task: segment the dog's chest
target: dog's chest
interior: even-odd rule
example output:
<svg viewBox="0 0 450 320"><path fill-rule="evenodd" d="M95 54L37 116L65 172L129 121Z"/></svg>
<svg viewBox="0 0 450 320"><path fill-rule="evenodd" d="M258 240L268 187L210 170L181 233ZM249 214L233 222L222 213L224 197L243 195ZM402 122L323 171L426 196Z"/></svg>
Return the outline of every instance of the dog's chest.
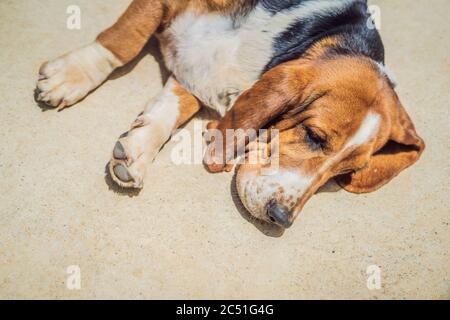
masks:
<svg viewBox="0 0 450 320"><path fill-rule="evenodd" d="M284 19L273 20L273 15L261 8L257 8L240 22L233 21L232 17L215 14L199 15L191 11L184 12L173 21L170 27L160 35L161 48L167 67L185 87L195 95L206 105L214 109L223 115L230 108L241 93L252 86L259 78L264 68L270 60L273 54L273 41L276 35L285 30L293 18L292 15L284 15Z"/></svg>
<svg viewBox="0 0 450 320"><path fill-rule="evenodd" d="M223 114L245 85L246 81L240 73L236 59L236 55L239 45L236 32L233 28L231 20L225 17L213 15L209 16L199 16L191 12L187 12L177 17L170 28L161 35L161 50L168 68L185 87L195 95L206 105Z"/></svg>

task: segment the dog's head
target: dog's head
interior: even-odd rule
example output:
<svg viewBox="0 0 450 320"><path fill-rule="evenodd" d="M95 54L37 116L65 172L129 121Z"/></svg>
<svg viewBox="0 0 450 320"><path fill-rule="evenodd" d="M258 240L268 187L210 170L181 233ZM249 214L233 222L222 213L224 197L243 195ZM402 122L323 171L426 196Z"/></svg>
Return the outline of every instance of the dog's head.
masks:
<svg viewBox="0 0 450 320"><path fill-rule="evenodd" d="M286 227L291 225L311 196L331 178L335 178L345 190L356 193L367 193L382 187L402 171L417 161L424 149L424 142L416 133L414 126L397 96L389 79L373 61L364 58L342 57L304 64L298 76L308 83L298 88L293 87L286 90L296 90L296 105L286 111L275 123L272 127L279 130L277 155L279 162L279 170L272 174L264 173L263 164L244 164L239 168L237 176L237 189L244 205L254 217Z"/></svg>

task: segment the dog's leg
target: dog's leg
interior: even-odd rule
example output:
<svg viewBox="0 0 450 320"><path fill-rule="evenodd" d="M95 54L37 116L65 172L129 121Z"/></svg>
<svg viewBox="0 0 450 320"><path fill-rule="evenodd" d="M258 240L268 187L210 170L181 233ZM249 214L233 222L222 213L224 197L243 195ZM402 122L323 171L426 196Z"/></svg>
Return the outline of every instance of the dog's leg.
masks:
<svg viewBox="0 0 450 320"><path fill-rule="evenodd" d="M135 0L113 26L99 35L96 41L87 46L69 53L52 61L44 63L40 69L37 87L38 94L37 100L59 109L75 104L104 82L114 69L126 64L136 57L159 26L163 16L163 5L162 0Z"/></svg>
<svg viewBox="0 0 450 320"><path fill-rule="evenodd" d="M116 183L123 187L132 188L142 188L145 174L148 165L155 157L160 149L169 138L175 130L186 122L199 111L201 106L198 100L178 83L174 78L170 78L160 94L149 102L142 115L138 117L125 137L121 138L116 144L109 166L111 176Z"/></svg>

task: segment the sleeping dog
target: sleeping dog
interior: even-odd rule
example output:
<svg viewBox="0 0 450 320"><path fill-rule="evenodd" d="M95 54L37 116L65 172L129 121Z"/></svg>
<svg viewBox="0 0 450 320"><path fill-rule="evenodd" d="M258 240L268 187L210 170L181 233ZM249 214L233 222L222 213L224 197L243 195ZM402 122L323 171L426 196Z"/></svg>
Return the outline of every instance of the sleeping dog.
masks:
<svg viewBox="0 0 450 320"><path fill-rule="evenodd" d="M115 69L128 63L137 56L152 36L157 37L167 67L172 75L159 95L153 98L132 125L130 131L116 143L109 166L112 179L122 187L142 188L147 166L174 131L188 121L205 105L221 114L221 120L210 123L208 129L223 132L224 138L210 141L204 158L211 173L227 170L237 151L236 143L241 137L226 138L227 129L244 130L267 128L277 133L279 144L277 155L280 170L269 175L260 173L264 164L242 164L238 169L236 182L239 195L244 205L255 218L287 228L292 224L309 198L332 177L345 189L356 194L370 192L379 188L417 161L424 149L424 144L394 90L394 82L384 64L384 48L378 32L373 26L366 1L358 0L134 0L126 11L112 27L101 33L93 43L44 64L39 71L38 100L59 109L75 104L104 82Z"/></svg>

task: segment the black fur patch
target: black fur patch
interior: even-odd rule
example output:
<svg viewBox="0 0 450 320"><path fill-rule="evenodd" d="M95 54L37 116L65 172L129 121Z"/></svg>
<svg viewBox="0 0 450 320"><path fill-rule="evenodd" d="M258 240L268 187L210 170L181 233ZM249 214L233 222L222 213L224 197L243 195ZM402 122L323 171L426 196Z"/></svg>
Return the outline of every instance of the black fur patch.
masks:
<svg viewBox="0 0 450 320"><path fill-rule="evenodd" d="M328 55L361 55L369 57L377 62L384 63L384 47L380 36L376 28L368 28L368 22L371 18L368 9L366 0L360 0L349 4L341 9L326 14L316 15L306 19L302 19L294 23L274 41L274 55L271 61L266 66L265 71L269 70L278 65L285 62L300 58L316 42L327 37L338 35L342 40L335 48L331 48ZM269 10L281 10L289 8L289 4L293 5L311 1L321 1L319 0L285 0L281 1L265 0L260 1Z"/></svg>

